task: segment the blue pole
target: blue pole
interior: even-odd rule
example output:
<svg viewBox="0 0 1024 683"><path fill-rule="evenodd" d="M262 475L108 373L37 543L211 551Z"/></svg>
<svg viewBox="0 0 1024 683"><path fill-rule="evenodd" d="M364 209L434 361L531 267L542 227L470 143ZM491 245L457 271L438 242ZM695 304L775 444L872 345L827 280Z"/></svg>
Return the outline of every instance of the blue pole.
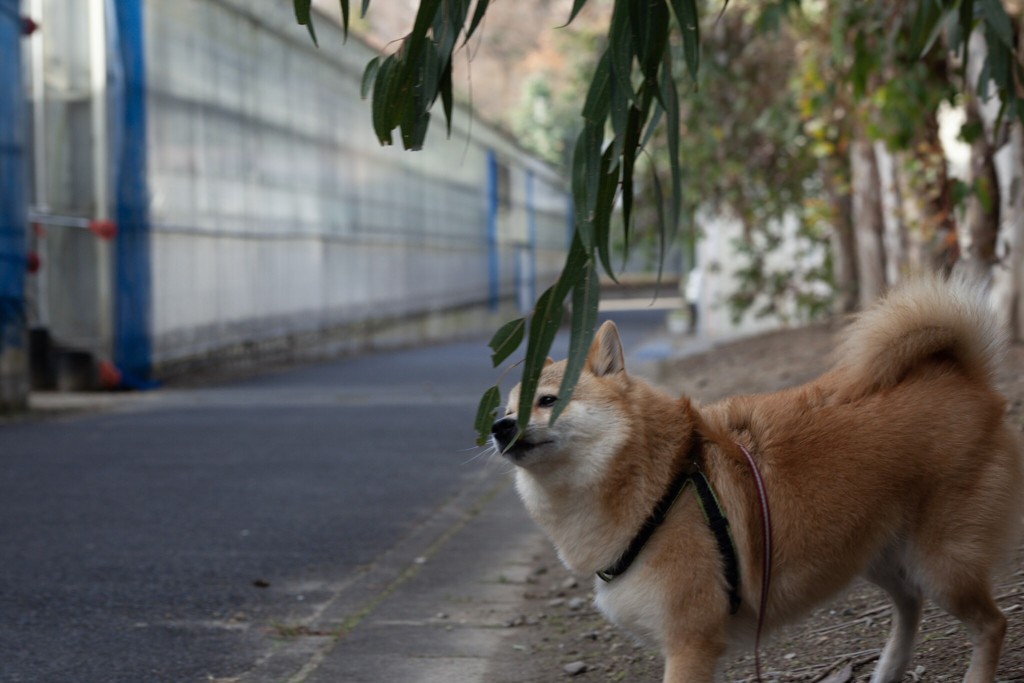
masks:
<svg viewBox="0 0 1024 683"><path fill-rule="evenodd" d="M499 269L498 218L498 207L499 203L498 190L498 167L496 155L492 149L487 151L487 189L488 193L487 216L488 272L488 306L493 311L497 311L499 304L500 292Z"/></svg>
<svg viewBox="0 0 1024 683"><path fill-rule="evenodd" d="M26 256L27 199L24 157L24 141L21 43L22 39L19 0L0 0L0 83L0 407L21 408L27 403L27 368L24 353L26 329L25 288Z"/></svg>
<svg viewBox="0 0 1024 683"><path fill-rule="evenodd" d="M535 175L531 169L526 170L526 201L527 223L528 276L528 290L527 297L529 301L528 305L531 306L535 298L536 277L537 227L535 197Z"/></svg>
<svg viewBox="0 0 1024 683"><path fill-rule="evenodd" d="M123 72L123 94L118 107L112 114L122 133L118 158L114 159L116 171L115 178L114 216L118 229L115 245L114 304L114 359L128 386L147 382L151 368L150 310L151 306L151 271L149 201L147 170L147 149L146 74L144 40L143 0L120 0L107 6L115 8L117 33L120 43L120 65Z"/></svg>

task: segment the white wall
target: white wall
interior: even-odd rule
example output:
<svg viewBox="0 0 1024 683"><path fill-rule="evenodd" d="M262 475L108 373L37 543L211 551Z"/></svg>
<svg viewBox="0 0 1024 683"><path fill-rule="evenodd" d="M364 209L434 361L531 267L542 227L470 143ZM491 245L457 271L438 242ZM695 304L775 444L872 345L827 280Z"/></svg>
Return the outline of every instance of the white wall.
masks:
<svg viewBox="0 0 1024 683"><path fill-rule="evenodd" d="M702 285L700 295L700 334L713 339L725 339L764 332L806 322L806 316L798 309L794 297L790 296L781 302L779 315L757 316L756 311L767 299L758 301L738 322L733 322L727 298L740 287L738 272L747 265L746 256L736 249L736 243L743 238L742 222L727 216L712 216L703 212L698 218L705 236L698 243L698 261L702 271ZM766 253L766 270L770 272L779 271L793 271L797 273L796 284L802 288L816 291L821 297L828 294L827 285L810 283L798 274L819 267L823 263L828 247L825 243L817 244L798 234L798 226L794 217L774 226L782 234L782 242L777 249Z"/></svg>
<svg viewBox="0 0 1024 683"><path fill-rule="evenodd" d="M466 112L459 108L451 139L446 141L439 103L424 152L405 152L399 147L381 148L372 131L369 102L358 97L363 66L375 53L352 36L344 46L340 30L322 16L317 23L320 49L314 48L304 28L295 24L290 2L271 0L154 0L146 5L150 188L152 193L153 351L157 363L289 332L312 331L369 320L486 304L488 291L487 196L488 149L509 166L513 208L501 214L499 272L502 297L512 297L520 253L526 250L525 182L528 168L533 172L537 227L537 288L552 282L561 265L568 240L564 181L478 119L469 126Z"/></svg>

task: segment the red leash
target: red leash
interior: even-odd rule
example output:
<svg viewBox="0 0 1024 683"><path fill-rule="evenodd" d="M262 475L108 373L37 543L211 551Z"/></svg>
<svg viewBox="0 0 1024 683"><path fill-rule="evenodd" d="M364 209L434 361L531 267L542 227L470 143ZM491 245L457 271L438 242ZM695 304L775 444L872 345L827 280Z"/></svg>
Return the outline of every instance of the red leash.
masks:
<svg viewBox="0 0 1024 683"><path fill-rule="evenodd" d="M769 591L771 575L771 556L772 552L770 510L764 481L754 459L746 447L736 441L736 444L744 455L753 473L762 514L764 547L762 567L762 574L761 597L755 636L755 665L757 681L762 682L761 665L759 655L760 640L764 623Z"/></svg>

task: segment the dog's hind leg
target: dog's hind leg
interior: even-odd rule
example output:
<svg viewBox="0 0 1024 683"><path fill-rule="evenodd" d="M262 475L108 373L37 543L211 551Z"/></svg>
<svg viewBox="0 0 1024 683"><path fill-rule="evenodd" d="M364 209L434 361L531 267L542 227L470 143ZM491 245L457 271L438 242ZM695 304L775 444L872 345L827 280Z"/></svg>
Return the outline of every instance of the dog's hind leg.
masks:
<svg viewBox="0 0 1024 683"><path fill-rule="evenodd" d="M893 611L891 632L887 643L871 679L871 683L899 683L910 663L922 613L922 595L920 590L909 578L901 565L894 557L896 553L887 553L868 570L866 577L887 592L893 603Z"/></svg>
<svg viewBox="0 0 1024 683"><path fill-rule="evenodd" d="M963 683L993 683L1007 626L1007 620L994 602L987 581L969 580L958 582L949 581L932 596L940 606L967 626L972 645L970 665Z"/></svg>
<svg viewBox="0 0 1024 683"><path fill-rule="evenodd" d="M957 486L934 496L921 518L928 522L916 535L917 560L916 571L925 594L966 626L973 646L968 670L963 683L990 683L994 680L1008 622L992 598L991 581L992 570L1000 565L1008 550L1016 545L1020 516L1021 475L1018 449L1013 438L1004 433L992 453L979 452L972 455L973 477L964 476L954 481Z"/></svg>

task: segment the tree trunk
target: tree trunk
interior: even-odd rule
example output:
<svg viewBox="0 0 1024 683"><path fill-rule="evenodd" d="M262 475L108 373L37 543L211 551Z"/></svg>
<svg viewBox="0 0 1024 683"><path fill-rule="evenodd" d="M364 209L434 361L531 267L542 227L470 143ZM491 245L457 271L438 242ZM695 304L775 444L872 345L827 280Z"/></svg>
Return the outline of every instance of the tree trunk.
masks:
<svg viewBox="0 0 1024 683"><path fill-rule="evenodd" d="M972 192L967 201L964 224L965 246L962 255L966 259L976 261L987 268L996 263L996 249L1000 220L1000 193L993 156L995 151L987 136L981 129L981 120L976 99L972 97L967 102L967 125L979 128L979 132L971 142L970 177Z"/></svg>
<svg viewBox="0 0 1024 683"><path fill-rule="evenodd" d="M904 215L903 194L899 179L899 167L903 163L902 154L890 152L883 141L876 141L873 146L879 175L881 208L883 227L883 243L885 254L885 280L890 285L897 283L906 269L908 242L907 230Z"/></svg>
<svg viewBox="0 0 1024 683"><path fill-rule="evenodd" d="M859 293L859 303L862 308L868 306L883 293L886 285L885 272L885 253L883 239L884 230L879 173L872 143L864 138L856 138L850 146L851 182L852 204L851 210L856 246Z"/></svg>
<svg viewBox="0 0 1024 683"><path fill-rule="evenodd" d="M1010 194L1010 202L1003 204L1004 220L1001 232L1006 235L1006 248L1003 253L1008 273L1008 284L1007 321L1011 336L1016 341L1024 340L1024 197L1020 186L1024 178L1024 128L1019 120L1013 120L1010 141L1014 172L1010 187L1017 191L1003 193ZM1017 51L1019 55L1024 48L1024 26L1018 26L1017 38L1018 40ZM1024 24L1024 14L1017 16L1018 24ZM1011 207L1012 215L1005 215L1007 203ZM997 258L999 253L997 241Z"/></svg>
<svg viewBox="0 0 1024 683"><path fill-rule="evenodd" d="M1000 206L1001 196L994 158L995 149L985 131L977 99L971 95L966 102L966 125L976 133L971 141L970 164L968 181L972 191L965 202L964 223L961 229L963 244L960 267L969 271L975 279L989 280L992 275L992 269L998 260L996 254L1000 222Z"/></svg>
<svg viewBox="0 0 1024 683"><path fill-rule="evenodd" d="M825 176L831 180L825 183L825 190L831 211L833 229L830 236L832 255L832 265L835 290L835 311L841 314L850 314L858 308L858 282L856 242L852 217L852 204L849 179L849 161L847 157L837 154L823 159Z"/></svg>
<svg viewBox="0 0 1024 683"><path fill-rule="evenodd" d="M955 215L952 209L950 183L946 167L946 157L939 138L938 119L933 115L922 120L922 131L912 150L899 154L896 169L900 191L904 223L906 227L904 257L901 262L901 275L939 271L948 273L956 262L959 251Z"/></svg>
<svg viewBox="0 0 1024 683"><path fill-rule="evenodd" d="M856 239L852 219L852 202L849 192L840 192L834 189L829 193L834 217L832 237L834 279L837 296L836 304L838 312L844 314L853 313L857 309L859 295Z"/></svg>
<svg viewBox="0 0 1024 683"><path fill-rule="evenodd" d="M987 182L995 181L992 206L984 207L980 199L972 198L969 204L964 233L968 247L962 267L973 271L976 277L991 281L991 302L1013 338L1024 339L1024 298L1021 294L1024 280L1024 193L1020 190L1024 179L1024 132L1018 120L1004 121L1001 128L995 127L1001 103L995 96L982 102L972 95L968 115L976 115L982 125L984 141L972 141L972 177ZM988 53L984 39L976 30L970 37L967 82L972 86L976 83ZM980 206L971 207L976 200ZM1024 31L1019 39L1024 41Z"/></svg>
<svg viewBox="0 0 1024 683"><path fill-rule="evenodd" d="M993 270L995 294L1001 293L1001 301L997 300L1013 340L1024 340L1024 271L1024 192L1019 188L1024 180L1024 129L1019 121L1013 121L1008 148L1009 166L1012 170L1003 186L1005 195L1009 195L1009 200L1002 203L1003 218L996 245L996 258L1000 261ZM1017 189L1012 192L1008 188Z"/></svg>

